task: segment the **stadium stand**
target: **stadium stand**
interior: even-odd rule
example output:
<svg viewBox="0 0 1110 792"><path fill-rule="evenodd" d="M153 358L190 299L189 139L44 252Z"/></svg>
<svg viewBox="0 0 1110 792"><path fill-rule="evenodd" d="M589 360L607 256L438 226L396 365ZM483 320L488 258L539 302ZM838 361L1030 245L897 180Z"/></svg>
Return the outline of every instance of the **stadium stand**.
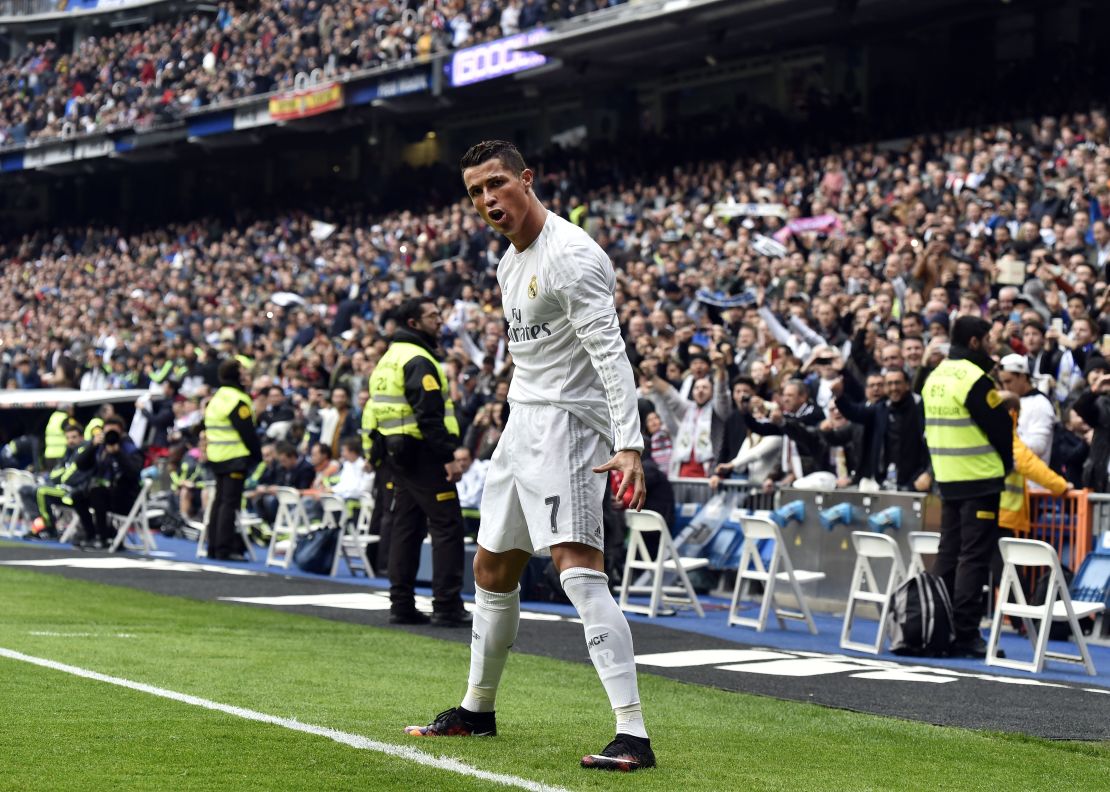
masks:
<svg viewBox="0 0 1110 792"><path fill-rule="evenodd" d="M82 39L70 50L53 40L36 43L0 67L0 146L120 127L148 126L178 118L187 111L293 86L295 75L323 68L336 77L407 60L426 60L434 53L466 47L532 28L548 20L563 18L617 3L607 0L548 4L539 0L515 0L505 3L458 0L454 2L391 0L320 2L313 0L264 0L258 3L219 2L214 14L198 11L148 26Z"/></svg>
<svg viewBox="0 0 1110 792"><path fill-rule="evenodd" d="M1084 60L1062 58L1051 78L1019 66L987 102L971 103L963 93L930 115L899 94L890 100L902 112L865 117L858 96L792 86L787 110L756 98L654 126L646 109L635 138L601 134L539 153L554 138L551 120L528 154L537 172L537 190L551 209L586 228L616 264L618 310L630 360L639 373L655 371L686 399L698 378L716 367L729 383L729 418L699 474L756 478L764 496L804 480L847 491L866 484L906 492L930 491L929 473L891 450L860 410L880 404L899 433L928 373L946 353L947 330L962 315L988 318L997 355L1018 353L1059 418L1046 460L1071 483L1105 493L1110 455L1110 310L1106 307L1110 258L1110 131L1105 110L1088 102ZM236 355L251 365L256 414L268 413L264 440L292 443L294 469L262 471L260 485L310 489L312 444L323 441L335 450L357 427L370 375L394 327L389 313L405 295L422 292L434 297L446 321L441 339L463 435L475 459L489 458L501 434L512 367L494 270L506 244L476 219L453 168L442 155L433 167L397 166L372 189L353 178L330 195L290 189L243 200L230 176L205 213L155 223L146 215L0 234L0 386L14 390L168 388L161 400L142 408L148 424L147 461L152 464L171 446L199 461L198 422L220 359ZM603 3L412 3L266 1L234 3L78 40L72 49L37 40L0 66L0 145L44 144L58 135L141 127L293 86L295 75L322 68L337 76L426 59L607 5ZM689 456L680 425L644 374L640 383L644 407L658 415L650 446ZM403 136L435 136L429 117L481 115L481 107L448 91L428 99ZM331 132L326 116L287 134L290 155L273 170L297 172L298 160L328 156L333 140L316 137L300 149L288 139ZM144 161L58 167L62 177L133 166L134 188ZM221 155L191 140L174 152L155 152L150 161ZM909 398L887 398L885 375L902 372ZM784 435L775 454L753 454L774 424ZM156 203L165 183L152 178L133 203ZM1009 123L983 123L1009 107ZM884 140L909 125L919 134ZM640 3L621 9L633 20Z"/></svg>

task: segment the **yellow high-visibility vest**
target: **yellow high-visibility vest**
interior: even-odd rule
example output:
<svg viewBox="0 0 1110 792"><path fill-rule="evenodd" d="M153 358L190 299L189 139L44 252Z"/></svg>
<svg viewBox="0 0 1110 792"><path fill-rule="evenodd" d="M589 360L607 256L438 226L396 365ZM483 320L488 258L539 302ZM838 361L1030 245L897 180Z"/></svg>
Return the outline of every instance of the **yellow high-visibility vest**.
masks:
<svg viewBox="0 0 1110 792"><path fill-rule="evenodd" d="M941 483L983 480L1003 477L1005 473L1001 458L989 441L985 433L973 420L965 405L966 398L971 388L983 373L981 369L969 360L944 360L928 378L923 389L926 440L931 456L936 480Z"/></svg>
<svg viewBox="0 0 1110 792"><path fill-rule="evenodd" d="M415 357L423 357L433 364L438 375L438 382L430 383L433 387L437 384L443 398L445 407L444 424L449 434L457 437L460 433L453 402L449 395L449 386L442 366L429 352L419 345L406 342L394 342L377 365L369 380L370 400L366 406L363 417L364 448L368 448L370 432L376 429L382 436L397 435L407 435L421 440L423 436L417 424L414 411L404 394L404 366Z"/></svg>
<svg viewBox="0 0 1110 792"><path fill-rule="evenodd" d="M231 423L230 416L233 410L239 410L242 417L254 420L253 407L251 400L242 390L228 386L221 386L206 406L204 419L208 461L214 464L249 456L249 450L243 441L238 431Z"/></svg>
<svg viewBox="0 0 1110 792"><path fill-rule="evenodd" d="M44 449L43 454L46 459L58 459L64 456L66 451L64 424L70 419L68 414L61 410L56 410L49 418L44 437Z"/></svg>
<svg viewBox="0 0 1110 792"><path fill-rule="evenodd" d="M104 422L100 417L94 417L85 428L83 436L85 440L89 440L93 439L95 432L103 430Z"/></svg>

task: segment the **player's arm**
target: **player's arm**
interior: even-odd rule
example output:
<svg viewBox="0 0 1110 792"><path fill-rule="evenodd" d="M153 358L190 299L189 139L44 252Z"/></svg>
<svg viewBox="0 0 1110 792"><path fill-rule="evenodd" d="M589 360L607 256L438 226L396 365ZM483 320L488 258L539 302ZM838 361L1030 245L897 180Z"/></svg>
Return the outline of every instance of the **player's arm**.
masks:
<svg viewBox="0 0 1110 792"><path fill-rule="evenodd" d="M634 493L630 507L638 511L642 507L645 495L641 454L644 444L639 421L637 394L632 369L622 337L613 299L612 271L611 264L586 248L571 248L567 250L568 258L556 274L560 279L552 284L555 294L589 357L602 385L609 413L613 436L614 457L594 472L618 470L624 475L616 496L618 500L630 486Z"/></svg>

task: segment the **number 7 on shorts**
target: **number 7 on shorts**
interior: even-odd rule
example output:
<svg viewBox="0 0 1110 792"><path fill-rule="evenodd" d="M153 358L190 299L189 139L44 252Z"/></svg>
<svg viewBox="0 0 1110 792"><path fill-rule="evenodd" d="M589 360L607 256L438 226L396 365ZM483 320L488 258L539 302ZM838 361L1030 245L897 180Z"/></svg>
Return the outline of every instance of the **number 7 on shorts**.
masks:
<svg viewBox="0 0 1110 792"><path fill-rule="evenodd" d="M544 499L545 505L551 506L550 524L552 533L557 533L558 531L557 517L560 504L560 496L554 495Z"/></svg>

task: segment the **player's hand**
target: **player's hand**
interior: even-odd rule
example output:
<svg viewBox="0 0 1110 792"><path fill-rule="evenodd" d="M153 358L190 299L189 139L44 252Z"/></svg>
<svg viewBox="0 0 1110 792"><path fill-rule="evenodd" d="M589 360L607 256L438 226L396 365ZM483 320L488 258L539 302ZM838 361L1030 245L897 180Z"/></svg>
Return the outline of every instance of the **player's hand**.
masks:
<svg viewBox="0 0 1110 792"><path fill-rule="evenodd" d="M646 496L645 479L640 454L637 450L626 449L618 452L607 462L603 465L593 468L593 473L606 473L610 471L619 471L622 475L622 481L617 491L614 495L614 499L621 500L629 486L634 491L628 507L638 512L642 509Z"/></svg>
<svg viewBox="0 0 1110 792"><path fill-rule="evenodd" d="M446 479L448 483L454 483L460 480L462 475L461 467L459 465L455 460L444 464L444 468L446 473Z"/></svg>
<svg viewBox="0 0 1110 792"><path fill-rule="evenodd" d="M844 386L844 382L842 377L839 377L829 383L829 389L834 397L839 397L843 394Z"/></svg>

